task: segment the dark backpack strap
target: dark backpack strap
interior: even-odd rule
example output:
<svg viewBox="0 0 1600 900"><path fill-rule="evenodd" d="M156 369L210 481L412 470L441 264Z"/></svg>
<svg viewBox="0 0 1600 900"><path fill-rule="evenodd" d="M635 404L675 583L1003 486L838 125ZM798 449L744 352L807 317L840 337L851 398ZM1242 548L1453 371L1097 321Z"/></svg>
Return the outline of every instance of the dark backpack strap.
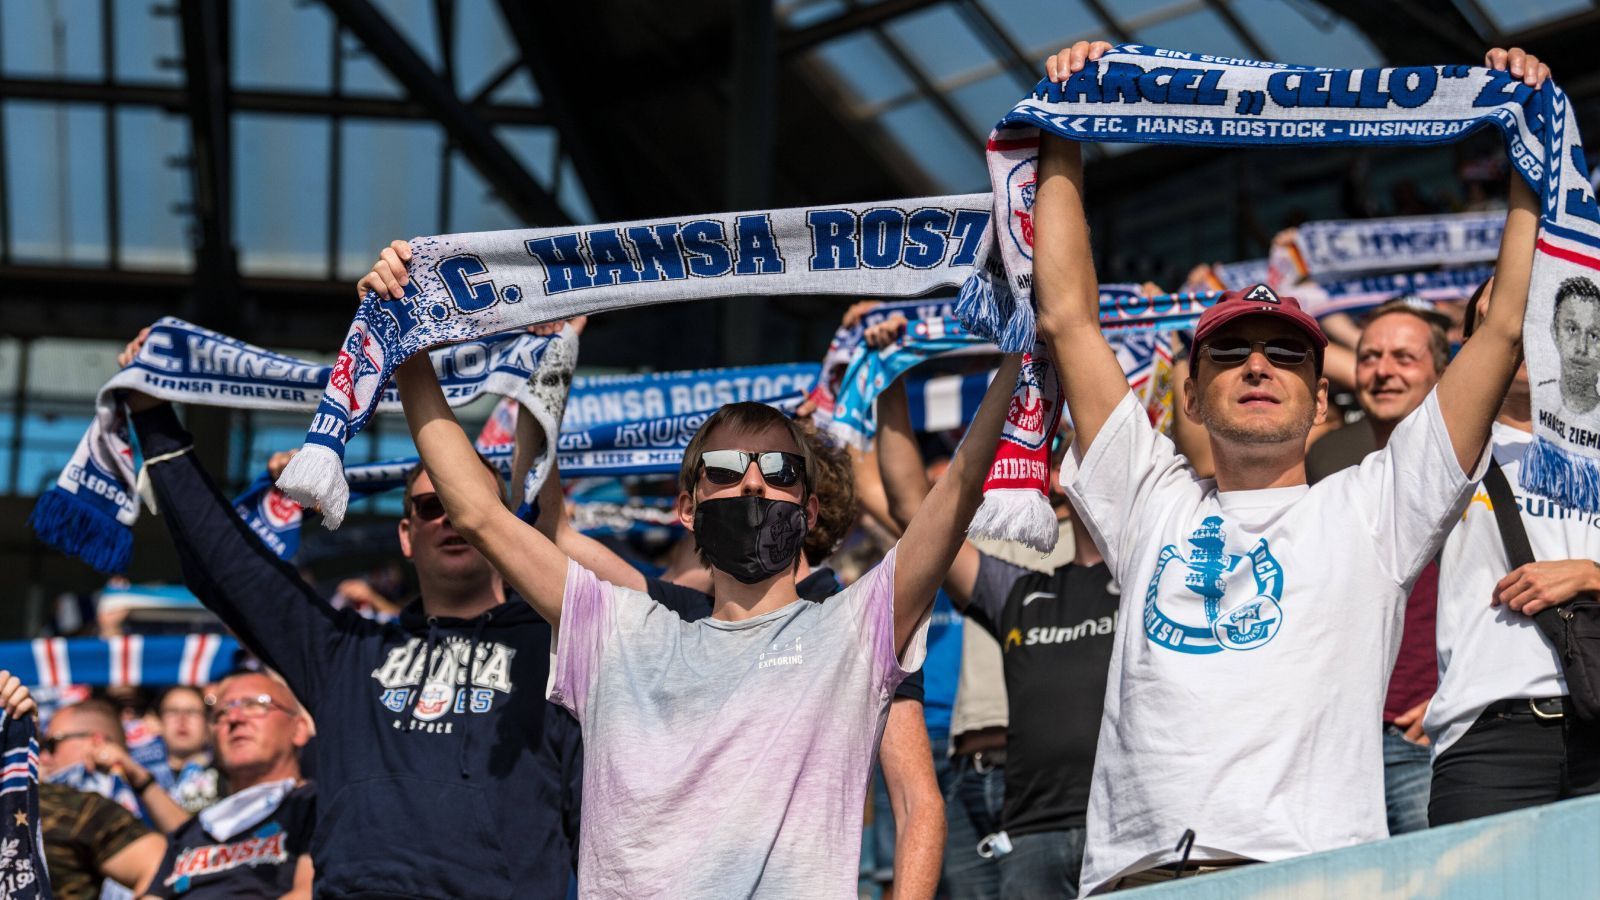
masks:
<svg viewBox="0 0 1600 900"><path fill-rule="evenodd" d="M1492 457L1482 483L1489 496L1505 551L1512 571L1535 560L1511 486L1497 462ZM1561 652L1565 642L1565 627L1555 606L1535 614L1532 618L1555 648Z"/></svg>

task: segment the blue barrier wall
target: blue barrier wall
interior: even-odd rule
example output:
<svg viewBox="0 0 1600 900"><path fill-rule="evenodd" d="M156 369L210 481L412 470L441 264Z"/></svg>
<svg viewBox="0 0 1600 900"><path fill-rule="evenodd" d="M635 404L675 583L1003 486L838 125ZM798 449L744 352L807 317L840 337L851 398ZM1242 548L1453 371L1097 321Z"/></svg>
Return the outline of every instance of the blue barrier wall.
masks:
<svg viewBox="0 0 1600 900"><path fill-rule="evenodd" d="M1590 797L1462 823L1359 846L1194 878L1131 892L1143 897L1194 900L1251 900L1273 898L1300 900L1408 900L1412 898L1449 898L1453 900L1600 898L1600 797Z"/></svg>

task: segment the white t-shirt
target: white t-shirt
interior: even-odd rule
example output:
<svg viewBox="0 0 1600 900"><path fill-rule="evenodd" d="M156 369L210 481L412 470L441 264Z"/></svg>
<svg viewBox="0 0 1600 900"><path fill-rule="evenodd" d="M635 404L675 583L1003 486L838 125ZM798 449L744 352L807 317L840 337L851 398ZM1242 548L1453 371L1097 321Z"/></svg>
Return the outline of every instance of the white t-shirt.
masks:
<svg viewBox="0 0 1600 900"><path fill-rule="evenodd" d="M1445 544L1441 557L1437 629L1439 685L1423 723L1437 757L1466 732L1489 703L1505 698L1561 696L1567 692L1556 652L1531 617L1489 603L1496 583L1511 571L1488 493L1480 484ZM1531 435L1497 422L1492 428L1493 455L1511 485L1534 556L1537 560L1600 559L1600 516L1583 513L1519 488L1522 459L1531 443Z"/></svg>
<svg viewBox="0 0 1600 900"><path fill-rule="evenodd" d="M1214 480L1198 478L1168 438L1155 431L1132 394L1119 405L1080 460L1064 465L1063 483L1124 590L1092 783L1082 884L1090 892L1129 873L1179 860L1175 848L1187 827L1197 832L1191 860L1242 858L1270 861L1387 837L1380 726L1386 686L1398 647L1406 594L1457 518L1474 480L1460 470L1434 395L1398 426L1386 448L1312 486L1218 493Z"/></svg>

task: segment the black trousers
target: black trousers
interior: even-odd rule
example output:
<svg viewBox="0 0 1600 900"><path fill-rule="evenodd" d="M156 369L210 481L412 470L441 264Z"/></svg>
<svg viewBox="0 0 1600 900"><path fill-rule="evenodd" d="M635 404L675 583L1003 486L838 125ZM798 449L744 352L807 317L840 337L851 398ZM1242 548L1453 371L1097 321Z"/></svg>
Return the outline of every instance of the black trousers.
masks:
<svg viewBox="0 0 1600 900"><path fill-rule="evenodd" d="M1574 797L1600 793L1600 725L1579 722L1571 713L1559 719L1542 719L1525 709L1507 713L1484 713L1462 737L1434 760L1429 807L1429 825L1437 826L1553 802Z"/></svg>

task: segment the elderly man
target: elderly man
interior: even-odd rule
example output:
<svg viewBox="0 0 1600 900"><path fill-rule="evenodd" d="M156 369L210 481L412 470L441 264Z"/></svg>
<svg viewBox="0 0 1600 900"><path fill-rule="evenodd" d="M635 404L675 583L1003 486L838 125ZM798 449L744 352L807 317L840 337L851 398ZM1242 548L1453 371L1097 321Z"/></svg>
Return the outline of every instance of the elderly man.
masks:
<svg viewBox="0 0 1600 900"><path fill-rule="evenodd" d="M222 898L245 897L311 897L313 868L308 851L315 818L315 786L302 780L298 753L310 736L309 726L290 690L264 674L246 673L226 678L208 700L208 714L219 763L235 793L202 811L170 835L167 850L146 897Z"/></svg>
<svg viewBox="0 0 1600 900"><path fill-rule="evenodd" d="M1295 300L1261 285L1231 293L1206 311L1197 325L1184 414L1204 427L1215 462L1215 478L1198 478L1167 438L1153 429L1099 328L1099 295L1083 202L1083 167L1078 144L1048 136L1042 139L1035 210L1035 283L1039 331L1062 362L1060 379L1077 433L1062 483L1123 590L1089 802L1083 884L1088 892L1147 883L1246 862L1276 860L1380 838L1387 834L1377 721L1398 643L1405 597L1471 496L1495 412L1516 368L1537 232L1538 200L1515 173L1489 317L1423 404L1394 430L1386 447L1358 465L1308 487L1305 470L1306 435L1326 413L1328 384L1322 373L1323 331ZM1549 71L1521 50L1492 50L1486 63L1538 87ZM1049 59L1049 78L1064 82L1110 48L1083 42Z"/></svg>
<svg viewBox="0 0 1600 900"><path fill-rule="evenodd" d="M1366 456L1385 446L1400 423L1423 404L1441 377L1449 360L1448 319L1411 301L1395 300L1376 308L1365 321L1356 346L1356 394L1370 429L1340 429L1315 442L1305 457L1309 483L1315 484L1337 471L1360 464ZM1383 746L1386 802L1389 833L1394 835L1427 828L1432 761L1422 720L1439 679L1435 643L1438 566L1431 560L1415 582L1405 604L1405 622L1383 709ZM1341 440L1347 432L1357 437L1356 441Z"/></svg>

